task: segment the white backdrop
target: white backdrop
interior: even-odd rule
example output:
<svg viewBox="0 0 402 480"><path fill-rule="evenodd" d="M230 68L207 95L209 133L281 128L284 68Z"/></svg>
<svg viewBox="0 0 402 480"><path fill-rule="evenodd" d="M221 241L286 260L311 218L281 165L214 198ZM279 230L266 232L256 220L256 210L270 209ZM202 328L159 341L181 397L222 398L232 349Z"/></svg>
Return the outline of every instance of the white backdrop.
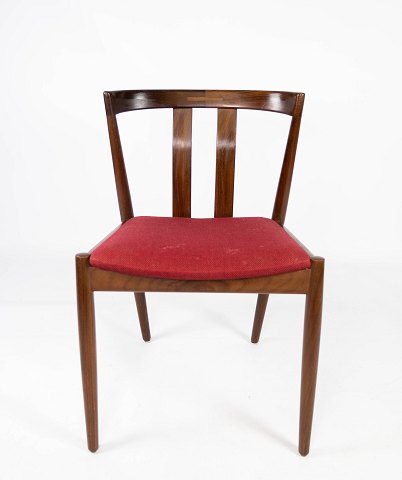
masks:
<svg viewBox="0 0 402 480"><path fill-rule="evenodd" d="M306 98L297 159L286 224L314 253L327 257L327 303L335 318L342 311L362 313L371 301L379 302L370 311L381 312L381 298L387 298L389 312L382 317L396 328L400 309L389 292L398 293L402 235L400 187L401 169L401 128L400 124L402 71L400 65L402 32L400 26L402 3L396 0L244 2L206 0L197 3L186 1L152 2L88 0L76 1L53 1L2 0L0 23L0 63L1 79L0 110L1 200L0 297L4 308L25 307L23 315L13 310L15 318L30 317L29 305L67 305L66 318L74 315L74 253L87 250L119 223L102 94L104 90L153 88L238 89L284 90L306 92ZM135 214L169 215L171 206L171 112L166 110L120 115ZM236 170L235 215L270 215L289 117L258 112L239 112ZM194 123L193 209L196 216L212 216L216 123L215 112L196 111ZM369 278L380 270L377 292ZM6 345L14 345L11 333Z"/></svg>
<svg viewBox="0 0 402 480"><path fill-rule="evenodd" d="M288 224L310 243L318 253L352 260L401 256L401 238L399 177L400 113L402 101L398 92L402 78L399 62L401 33L399 26L401 7L398 1L310 2L250 2L245 5L234 2L203 2L202 6L185 2L126 2L84 1L32 2L15 0L2 2L1 31L1 144L2 172L1 251L10 254L18 249L68 254L87 248L109 227L118 221L102 96L104 90L130 88L213 88L277 89L306 92L306 102L294 184L289 207ZM137 158L126 158L129 165L153 162L161 173L154 188L157 195L149 210L157 210L158 190L170 187L170 123L158 132L166 143L166 155L156 148L154 157L146 156L146 142L142 140ZM263 150L259 159L261 165L279 162L281 158L269 158ZM196 157L195 161L214 162L211 148L205 158ZM239 207L249 192L242 191L235 199ZM137 200L138 181L133 187L133 197ZM270 131L260 132L268 143ZM211 120L210 135L214 136L215 123ZM270 215L272 206L268 199L266 215ZM163 204L161 212L169 213Z"/></svg>

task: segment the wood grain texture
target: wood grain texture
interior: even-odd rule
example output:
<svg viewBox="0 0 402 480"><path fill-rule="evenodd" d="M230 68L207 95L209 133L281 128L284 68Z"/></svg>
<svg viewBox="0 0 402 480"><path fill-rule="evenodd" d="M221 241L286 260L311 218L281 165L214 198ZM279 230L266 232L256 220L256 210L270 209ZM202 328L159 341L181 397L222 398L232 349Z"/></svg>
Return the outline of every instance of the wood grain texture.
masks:
<svg viewBox="0 0 402 480"><path fill-rule="evenodd" d="M263 110L281 113L289 115L293 115L296 98L296 93L291 92L271 91L233 90L123 90L104 92L111 96L113 100L113 107L115 114L135 110L158 108L239 108Z"/></svg>
<svg viewBox="0 0 402 480"><path fill-rule="evenodd" d="M143 293L134 292L135 299L139 320L142 336L144 341L146 342L150 341L151 337L148 316L147 307L145 294Z"/></svg>
<svg viewBox="0 0 402 480"><path fill-rule="evenodd" d="M303 342L302 370L300 405L299 446L299 451L302 456L306 456L309 452L315 396L317 374L320 340L323 294L324 268L324 259L319 257L312 257L310 286L306 298L305 316Z"/></svg>
<svg viewBox="0 0 402 480"><path fill-rule="evenodd" d="M173 216L178 217L191 217L191 157L192 135L192 108L174 108L173 111Z"/></svg>
<svg viewBox="0 0 402 480"><path fill-rule="evenodd" d="M104 94L104 98L107 120L113 165L118 200L121 220L123 223L133 216L133 211L130 191L126 171L119 131L114 110L113 108L112 97L109 93L105 92Z"/></svg>
<svg viewBox="0 0 402 480"><path fill-rule="evenodd" d="M233 217L234 186L235 164L236 135L237 115L237 109L226 109L218 108L218 115L216 157L215 201L214 217Z"/></svg>
<svg viewBox="0 0 402 480"><path fill-rule="evenodd" d="M81 365L84 401L87 435L87 441L89 450L95 452L98 448L98 417L97 394L97 371L94 303L93 292L90 287L89 282L89 254L77 254L76 259L77 301L79 333Z"/></svg>
<svg viewBox="0 0 402 480"><path fill-rule="evenodd" d="M304 100L304 94L298 93L296 99L296 103L294 112L291 123L286 148L276 195L272 217L278 224L283 225L285 220L289 198L294 166L299 133Z"/></svg>
<svg viewBox="0 0 402 480"><path fill-rule="evenodd" d="M251 343L258 343L259 340L264 319L269 296L268 294L259 294L257 300L254 320L252 333L251 338Z"/></svg>
<svg viewBox="0 0 402 480"><path fill-rule="evenodd" d="M90 278L92 291L118 291L141 292L190 292L253 293L293 293L304 294L308 291L310 274L310 269L266 277L260 277L247 279L225 280L176 280L134 276L117 273L100 269L94 267L90 267Z"/></svg>

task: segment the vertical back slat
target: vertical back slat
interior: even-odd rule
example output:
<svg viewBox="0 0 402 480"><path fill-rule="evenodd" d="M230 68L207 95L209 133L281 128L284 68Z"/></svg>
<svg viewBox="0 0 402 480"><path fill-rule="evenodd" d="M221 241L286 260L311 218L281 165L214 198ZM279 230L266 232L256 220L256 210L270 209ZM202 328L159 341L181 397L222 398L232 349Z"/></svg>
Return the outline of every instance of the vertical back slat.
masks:
<svg viewBox="0 0 402 480"><path fill-rule="evenodd" d="M192 108L174 108L173 111L173 216L178 217L191 217L191 158L192 136Z"/></svg>
<svg viewBox="0 0 402 480"><path fill-rule="evenodd" d="M215 197L215 206L214 217L233 217L234 182L235 160L236 136L237 114L237 109L218 108L217 145L216 168Z"/></svg>
<svg viewBox="0 0 402 480"><path fill-rule="evenodd" d="M105 92L104 97L107 119L108 128L115 179L117 193L121 220L123 223L133 217L133 211L129 186L126 171L119 132L116 116L113 109L112 97L109 92Z"/></svg>
<svg viewBox="0 0 402 480"><path fill-rule="evenodd" d="M302 113L304 100L304 94L297 94L293 116L289 132L285 153L280 176L276 194L275 202L272 217L278 224L283 225L285 220L289 197L295 160Z"/></svg>

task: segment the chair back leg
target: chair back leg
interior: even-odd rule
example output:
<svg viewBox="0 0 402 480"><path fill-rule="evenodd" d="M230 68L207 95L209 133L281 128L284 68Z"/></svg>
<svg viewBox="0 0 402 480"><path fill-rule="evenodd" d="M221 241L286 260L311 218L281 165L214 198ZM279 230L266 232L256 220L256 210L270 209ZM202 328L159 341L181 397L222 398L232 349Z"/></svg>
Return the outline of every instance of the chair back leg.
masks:
<svg viewBox="0 0 402 480"><path fill-rule="evenodd" d="M309 453L310 442L314 404L316 383L319 352L321 324L323 293L324 267L324 259L320 257L313 257L311 260L311 268L310 287L306 297L302 363L301 395L300 402L299 448L299 453L304 456Z"/></svg>
<svg viewBox="0 0 402 480"><path fill-rule="evenodd" d="M97 394L97 371L95 321L94 308L94 297L93 292L90 287L88 271L89 265L89 254L77 254L76 259L77 303L78 313L79 335L82 377L84 401L88 447L90 451L95 452L98 448L98 417Z"/></svg>
<svg viewBox="0 0 402 480"><path fill-rule="evenodd" d="M258 297L256 307L254 320L251 338L251 343L258 343L260 336L263 323L265 315L267 304L269 296L268 294L259 294Z"/></svg>
<svg viewBox="0 0 402 480"><path fill-rule="evenodd" d="M139 320L142 336L144 341L148 342L151 338L149 323L148 317L146 300L145 293L135 292L134 294Z"/></svg>

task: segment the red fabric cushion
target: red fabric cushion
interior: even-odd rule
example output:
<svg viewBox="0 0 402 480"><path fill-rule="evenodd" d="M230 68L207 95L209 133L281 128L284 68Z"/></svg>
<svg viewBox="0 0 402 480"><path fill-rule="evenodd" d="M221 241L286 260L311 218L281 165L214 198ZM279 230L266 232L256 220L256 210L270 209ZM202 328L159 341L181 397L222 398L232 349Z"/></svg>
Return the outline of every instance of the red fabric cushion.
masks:
<svg viewBox="0 0 402 480"><path fill-rule="evenodd" d="M140 217L134 217L122 225L118 230L95 249L90 257L90 264L99 268L132 275L174 279L201 280L247 278L279 274L310 268L310 260L308 254L275 222L269 219L260 217L222 218Z"/></svg>

